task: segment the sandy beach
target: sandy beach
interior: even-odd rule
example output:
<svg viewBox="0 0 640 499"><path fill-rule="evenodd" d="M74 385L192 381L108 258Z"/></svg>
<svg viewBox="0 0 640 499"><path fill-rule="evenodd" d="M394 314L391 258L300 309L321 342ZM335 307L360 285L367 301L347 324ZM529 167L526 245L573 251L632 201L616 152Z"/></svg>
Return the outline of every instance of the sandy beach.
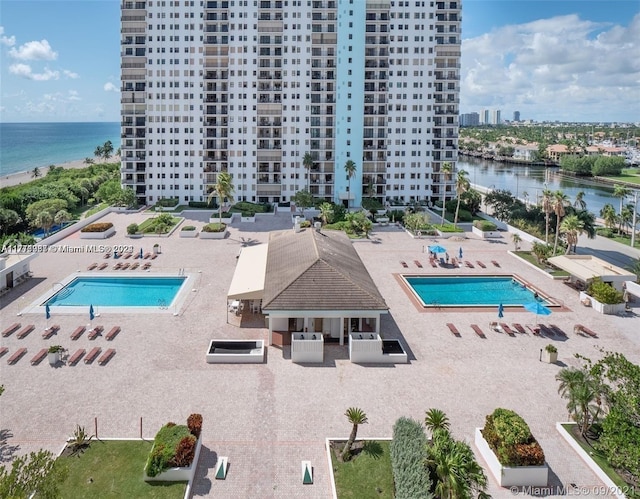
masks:
<svg viewBox="0 0 640 499"><path fill-rule="evenodd" d="M29 170L0 177L0 187L8 187L27 183L35 179L33 177L32 170ZM81 159L54 165L57 167L62 167L65 169L75 169L86 168L91 165L84 164L84 159ZM39 178L46 176L48 170L48 166L43 168L39 168L41 175ZM111 163L120 161L120 156L114 156L107 161ZM103 162L96 162L97 165Z"/></svg>

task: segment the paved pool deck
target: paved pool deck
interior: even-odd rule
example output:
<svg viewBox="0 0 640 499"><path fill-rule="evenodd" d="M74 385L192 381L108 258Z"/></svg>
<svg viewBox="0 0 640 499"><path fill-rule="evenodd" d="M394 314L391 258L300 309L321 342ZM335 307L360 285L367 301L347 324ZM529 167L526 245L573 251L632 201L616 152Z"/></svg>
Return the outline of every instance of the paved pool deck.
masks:
<svg viewBox="0 0 640 499"><path fill-rule="evenodd" d="M205 362L206 347L212 338L268 339L263 317L256 314L228 315L226 296L241 246L267 242L270 230L291 228L290 213L263 218L253 224L233 224L226 240L183 239L177 232L169 237L126 238L126 227L151 215L110 213L103 219L114 223L118 232L104 244L132 245L147 252L159 241L162 252L147 272L125 270L123 274L186 273L195 277L182 309L159 311L155 314L103 313L92 322L108 329L118 324L123 329L110 343L102 336L90 341L85 333L76 342L70 339L71 331L89 322L88 312L83 315L53 313L47 325L60 324L61 330L48 341L40 336L47 323L43 313L16 315L43 293L72 273L84 272L92 262L105 262L100 254L44 253L31 264L34 277L0 299L0 330L15 322L37 326L24 340L14 334L0 341L10 352L0 359L0 379L5 388L0 407L0 456L4 459L44 447L57 453L78 423L93 431L96 417L99 437L139 437L142 417L142 435L150 440L165 422L183 423L192 411L203 414L203 447L192 497L249 498L331 498L330 472L325 452L325 437L347 437L351 428L343 413L352 405L365 410L370 423L359 428L358 438L391 437L393 424L401 415L423 420L426 409L437 407L448 413L454 435L472 442L475 430L496 407L510 408L522 415L543 447L551 470L550 485L598 486L602 484L556 432L554 423L568 419L564 401L558 395L555 376L563 366L577 366L576 353L597 359L601 349L619 351L638 364L640 360L640 320L636 317L603 316L579 304L577 292L548 278L508 253L514 247L509 238L488 242L468 234L464 241L438 240L454 256L462 245L465 260L485 262L487 268L432 269L423 248L432 242L414 239L395 226L376 228L370 240L353 243L391 310L381 323L384 337L399 338L408 349L410 361L407 365L367 366L349 363L347 346L327 345L323 365L293 365L287 348L268 347L264 365L210 365ZM418 309L396 280L399 273L444 275L453 274L516 274L546 292L564 306L543 321L560 326L569 337L564 341L519 334L513 337L488 330L489 322L497 320L497 310ZM72 355L78 348L116 348L116 353L106 365L80 363L53 368L45 361L33 367L29 360L43 347L61 343ZM506 309L504 323L533 324L535 316L525 311ZM548 342L556 345L560 356L557 366L539 362L540 351ZM229 456L228 479L215 481L215 463L218 455ZM300 461L310 460L314 468L314 485L302 485ZM597 340L572 334L575 323L583 323L599 333ZM489 493L498 498L513 496L489 475ZM6 359L21 346L29 351L16 365L8 366ZM56 244L78 247L88 243L76 233ZM480 339L469 326L478 323L488 338ZM462 335L458 338L450 333L445 324L454 323ZM200 228L206 219L187 221Z"/></svg>

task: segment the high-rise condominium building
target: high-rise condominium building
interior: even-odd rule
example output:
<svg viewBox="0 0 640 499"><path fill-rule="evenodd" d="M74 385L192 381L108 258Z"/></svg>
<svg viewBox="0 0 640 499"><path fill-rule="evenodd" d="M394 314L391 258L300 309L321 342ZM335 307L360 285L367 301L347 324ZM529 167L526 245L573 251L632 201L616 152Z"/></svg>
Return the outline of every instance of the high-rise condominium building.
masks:
<svg viewBox="0 0 640 499"><path fill-rule="evenodd" d="M406 202L440 198L445 179L440 173L444 163L455 165L457 158L461 1L396 0L146 0L121 3L121 50L122 182L134 189L140 202L152 204L163 198L178 198L179 202L206 201L220 172L230 172L235 189L234 199L258 202L286 202L305 187L317 198L359 206L363 197L372 196L384 204L397 198ZM348 160L355 163L356 173L349 179L344 169ZM307 170L302 160L307 151L314 161Z"/></svg>
<svg viewBox="0 0 640 499"><path fill-rule="evenodd" d="M520 120L520 115L521 115L520 111L514 111L513 116L513 121L515 122L519 122Z"/></svg>

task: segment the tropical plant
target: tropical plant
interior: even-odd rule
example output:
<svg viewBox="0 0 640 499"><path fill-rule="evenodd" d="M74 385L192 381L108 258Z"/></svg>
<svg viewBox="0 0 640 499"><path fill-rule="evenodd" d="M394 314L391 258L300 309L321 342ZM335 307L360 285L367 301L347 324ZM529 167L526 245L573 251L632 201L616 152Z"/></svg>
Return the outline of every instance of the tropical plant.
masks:
<svg viewBox="0 0 640 499"><path fill-rule="evenodd" d="M585 210L587 205L585 201L584 200L585 192L583 191L579 191L576 195L574 200L573 207L579 210Z"/></svg>
<svg viewBox="0 0 640 499"><path fill-rule="evenodd" d="M89 165L94 164L95 162L92 158L88 157L86 157L83 161L84 164Z"/></svg>
<svg viewBox="0 0 640 499"><path fill-rule="evenodd" d="M296 206L297 207L301 208L303 214L305 209L313 205L313 197L309 191L305 189L303 189L295 193L292 199Z"/></svg>
<svg viewBox="0 0 640 499"><path fill-rule="evenodd" d="M566 399L568 412L576 423L578 423L581 434L585 437L593 424L598 418L604 409L602 398L605 392L605 388L602 383L600 378L592 373L585 367L579 368L571 367L562 369L556 376L556 379L559 383L558 392L562 398Z"/></svg>
<svg viewBox="0 0 640 499"><path fill-rule="evenodd" d="M325 225L333 222L333 217L334 213L332 203L325 202L320 205L320 217L322 221Z"/></svg>
<svg viewBox="0 0 640 499"><path fill-rule="evenodd" d="M640 258L634 260L630 265L626 267L626 269L632 272L636 275L638 281L640 282Z"/></svg>
<svg viewBox="0 0 640 499"><path fill-rule="evenodd" d="M100 145L96 147L94 151L94 156L98 158L102 158L104 154L104 149L103 145Z"/></svg>
<svg viewBox="0 0 640 499"><path fill-rule="evenodd" d="M617 217L615 209L609 202L602 207L600 211L600 215L603 219L607 228L611 229L615 228L616 223L617 221Z"/></svg>
<svg viewBox="0 0 640 499"><path fill-rule="evenodd" d="M18 213L13 210L5 208L0 208L0 234L4 234L8 233L9 229L14 226L18 225L22 220Z"/></svg>
<svg viewBox="0 0 640 499"><path fill-rule="evenodd" d="M545 262L548 257L552 248L546 244L535 241L532 246L532 252L538 262L541 263Z"/></svg>
<svg viewBox="0 0 640 499"><path fill-rule="evenodd" d="M454 219L454 227L458 226L457 225L458 218L462 196L463 193L470 189L470 183L467 177L468 173L464 170L458 170L456 179L455 190L456 188L457 202L456 209Z"/></svg>
<svg viewBox="0 0 640 499"><path fill-rule="evenodd" d="M233 196L234 188L231 175L227 172L221 172L217 174L217 180L213 190L211 192L208 197L208 201L209 205L214 196L218 198L219 219L222 219L222 206L225 198L233 202Z"/></svg>
<svg viewBox="0 0 640 499"><path fill-rule="evenodd" d="M53 226L54 220L53 216L47 211L42 211L37 215L34 224L39 228L43 229L45 236L49 231L52 226Z"/></svg>
<svg viewBox="0 0 640 499"><path fill-rule="evenodd" d="M4 465L0 466L0 497L9 498L27 498L33 496L47 498L56 498L60 496L59 484L65 480L68 474L68 469L58 461L50 451L41 450L13 459L10 468Z"/></svg>
<svg viewBox="0 0 640 499"><path fill-rule="evenodd" d="M550 215L553 211L553 194L551 190L545 188L542 193L542 209L545 214L545 243L548 244L549 242L549 229Z"/></svg>
<svg viewBox="0 0 640 499"><path fill-rule="evenodd" d="M37 167L35 167L32 171L32 178L39 178L41 175L40 169Z"/></svg>
<svg viewBox="0 0 640 499"><path fill-rule="evenodd" d="M351 209L351 187L350 189L351 182L351 178L354 177L357 169L356 164L352 160L348 160L345 165L344 168L347 175L348 185L348 190L347 209Z"/></svg>
<svg viewBox="0 0 640 499"><path fill-rule="evenodd" d="M54 218L54 222L57 224L62 225L66 222L72 219L72 216L68 211L64 210L60 210L55 214Z"/></svg>
<svg viewBox="0 0 640 499"><path fill-rule="evenodd" d="M573 251L575 252L579 236L584 232L584 223L575 215L568 215L562 222L560 226L560 232L565 234L567 245L566 254L570 253L573 246Z"/></svg>
<svg viewBox="0 0 640 499"><path fill-rule="evenodd" d="M589 295L594 297L598 302L605 304L619 304L624 302L623 297L623 293L619 291L609 284L602 281L601 278L597 277L590 282L587 292Z"/></svg>
<svg viewBox="0 0 640 499"><path fill-rule="evenodd" d="M91 435L86 431L84 427L77 424L75 429L69 441L69 445L73 453L76 453L84 449L89 446L89 443L93 437L93 435Z"/></svg>
<svg viewBox="0 0 640 499"><path fill-rule="evenodd" d="M425 422L425 427L433 434L438 430L443 430L448 431L450 427L450 423L448 417L444 411L434 408L432 408L426 411Z"/></svg>
<svg viewBox="0 0 640 499"><path fill-rule="evenodd" d="M390 447L390 454L395 490L395 499L426 499L432 497L430 475L424 471L427 458L427 440L423 428L419 422L409 418L401 417L395 423L393 427L393 437Z"/></svg>
<svg viewBox="0 0 640 499"><path fill-rule="evenodd" d="M368 419L365 412L361 409L356 407L351 407L346 410L345 415L350 423L352 424L352 429L349 437L345 445L341 454L341 459L345 461L349 460L352 446L357 436L358 427L359 425L368 423Z"/></svg>
<svg viewBox="0 0 640 499"><path fill-rule="evenodd" d="M139 230L139 225L135 223L134 223L127 225L127 234L130 235L135 235Z"/></svg>
<svg viewBox="0 0 640 499"><path fill-rule="evenodd" d="M103 144L102 149L102 157L106 162L112 155L114 150L112 142L108 140Z"/></svg>
<svg viewBox="0 0 640 499"><path fill-rule="evenodd" d="M519 249L519 245L522 240L521 236L517 233L513 233L511 238L513 243L514 243L515 251L518 251Z"/></svg>
<svg viewBox="0 0 640 499"><path fill-rule="evenodd" d="M444 162L442 165L441 170L443 178L442 191L442 208L441 225L444 225L445 221L446 208L445 203L446 205L446 183L450 178L453 171L453 166L451 162Z"/></svg>
<svg viewBox="0 0 640 499"><path fill-rule="evenodd" d="M545 346L545 350L549 353L557 353L557 348L553 345L551 344L549 344Z"/></svg>
<svg viewBox="0 0 640 499"><path fill-rule="evenodd" d="M312 156L310 152L306 152L303 157L302 163L304 167L307 171L307 191L311 192L310 191L310 172L313 165L313 160Z"/></svg>

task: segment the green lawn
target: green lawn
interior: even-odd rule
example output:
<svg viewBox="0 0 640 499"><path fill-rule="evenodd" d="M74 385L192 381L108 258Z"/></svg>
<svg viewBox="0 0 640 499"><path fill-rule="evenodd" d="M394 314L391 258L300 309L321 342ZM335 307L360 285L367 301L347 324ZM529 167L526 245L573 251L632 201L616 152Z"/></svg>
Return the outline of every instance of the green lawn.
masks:
<svg viewBox="0 0 640 499"><path fill-rule="evenodd" d="M526 261L539 268L545 271L550 266L538 263L537 259L531 252L521 251L515 251L514 254ZM567 272L562 270L556 270L548 273L553 276L562 276L567 277L571 275Z"/></svg>
<svg viewBox="0 0 640 499"><path fill-rule="evenodd" d="M155 217L150 217L139 225L139 233L146 233L153 234L153 232L146 232L147 229L152 226L155 222ZM180 218L172 216L172 220L171 225L168 229L169 232L180 220Z"/></svg>
<svg viewBox="0 0 640 499"><path fill-rule="evenodd" d="M60 497L80 499L109 498L121 498L128 497L162 499L183 498L186 487L185 482L149 484L143 480L143 471L148 454L154 442L138 441L92 441L90 447L83 453L77 456L59 458L68 468L69 474L66 480L60 486Z"/></svg>
<svg viewBox="0 0 640 499"><path fill-rule="evenodd" d="M563 424L562 426L569 434L580 446L583 450L587 452L596 463L615 484L623 490L628 490L629 486L608 463L604 455L592 447L588 445L583 441L578 439L573 435L572 428L577 425L572 424Z"/></svg>
<svg viewBox="0 0 640 499"><path fill-rule="evenodd" d="M83 218L86 218L108 207L109 205L110 204L104 202L95 206L89 210L84 213Z"/></svg>
<svg viewBox="0 0 640 499"><path fill-rule="evenodd" d="M626 246L631 246L631 239L630 235L623 234L619 236L615 231L612 236L607 238L617 242ZM603 232L605 232L609 229L598 229L597 232L599 236L603 237L607 237ZM634 247L640 249L640 237L636 236Z"/></svg>
<svg viewBox="0 0 640 499"><path fill-rule="evenodd" d="M365 448L355 457L350 461L343 463L338 461L332 453L332 462L338 499L347 499L351 498L364 499L393 498L394 487L389 448L391 441L370 441L365 443Z"/></svg>

